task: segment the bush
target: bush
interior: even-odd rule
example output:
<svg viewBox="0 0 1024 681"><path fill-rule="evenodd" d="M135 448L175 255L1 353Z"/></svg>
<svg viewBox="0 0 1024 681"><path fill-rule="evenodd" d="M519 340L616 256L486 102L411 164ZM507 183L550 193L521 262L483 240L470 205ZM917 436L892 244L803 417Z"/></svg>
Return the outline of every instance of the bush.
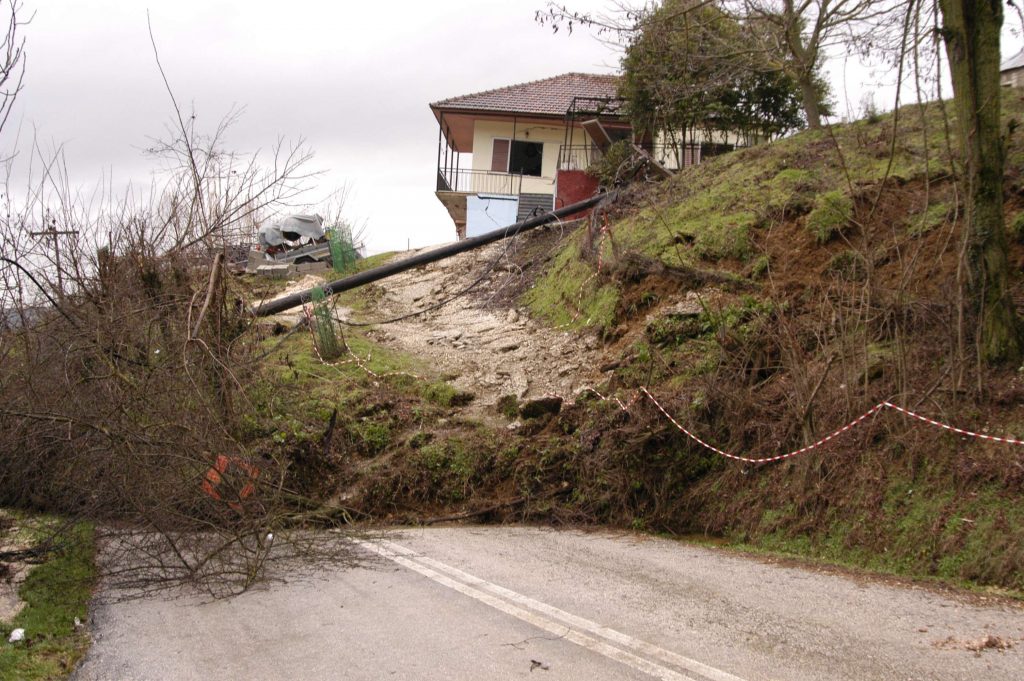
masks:
<svg viewBox="0 0 1024 681"><path fill-rule="evenodd" d="M303 526L306 509L284 485L296 451L259 451L248 410L259 393L276 394L280 381L259 371L264 340L225 267L224 254L240 235L228 233L273 201L290 199L301 152L278 157L276 171L262 176L256 163L242 164L218 148L218 141L196 133L194 117L186 119L162 152L176 161L153 204L115 206L105 215L44 184L25 207L9 201L0 218L0 311L0 504L98 521L109 527L103 564L117 571L117 584L170 586L184 580L218 595L244 590L261 579L273 538L276 555L311 548L312 534L289 531ZM77 238L61 244L61 271L52 252L27 253L24 230L38 224L36 215L50 216L44 226L76 230ZM43 204L55 192L57 209Z"/></svg>
<svg viewBox="0 0 1024 681"><path fill-rule="evenodd" d="M636 164L635 151L633 145L627 140L619 140L611 145L600 159L596 161L587 169L587 173L597 179L600 184L605 187L612 187L622 184Z"/></svg>

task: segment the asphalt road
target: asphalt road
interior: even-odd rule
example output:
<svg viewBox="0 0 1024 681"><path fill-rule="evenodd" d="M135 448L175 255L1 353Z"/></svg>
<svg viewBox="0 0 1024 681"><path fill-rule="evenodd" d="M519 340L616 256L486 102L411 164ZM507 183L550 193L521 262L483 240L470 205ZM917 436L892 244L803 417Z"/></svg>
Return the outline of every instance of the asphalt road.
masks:
<svg viewBox="0 0 1024 681"><path fill-rule="evenodd" d="M838 679L1024 679L1024 608L1016 605L803 568L786 567L737 554L649 537L525 528L461 527L393 532L357 547L366 558L361 566L273 584L227 601L208 602L188 594L100 604L92 617L94 645L75 681L165 679L346 679L473 680L526 678L534 681L628 679L727 681ZM1014 646L1008 649L967 649L986 638Z"/></svg>

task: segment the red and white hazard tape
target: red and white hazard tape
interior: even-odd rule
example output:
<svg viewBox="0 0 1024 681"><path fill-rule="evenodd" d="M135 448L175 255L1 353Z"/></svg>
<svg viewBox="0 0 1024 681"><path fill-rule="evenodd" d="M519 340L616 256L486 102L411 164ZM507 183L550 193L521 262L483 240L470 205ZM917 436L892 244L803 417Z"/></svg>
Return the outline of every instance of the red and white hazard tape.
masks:
<svg viewBox="0 0 1024 681"><path fill-rule="evenodd" d="M658 409L677 429L702 446L724 457L743 462L757 464L776 462L803 454L822 446L836 437L852 429L883 408L888 403L879 403L857 418L810 445L801 448L787 453L770 457L758 458L750 458L729 453L707 443L682 426L654 397L645 387L639 388L654 404Z"/></svg>
<svg viewBox="0 0 1024 681"><path fill-rule="evenodd" d="M576 312L570 320L562 324L552 327L553 330L559 330L570 327L577 321L582 314L582 306L584 291L591 281L601 275L603 271L603 257L602 246L605 238L610 236L611 229L608 224L607 216L605 216L603 225L600 231L596 247L598 256L597 268L595 272L585 279L580 286L576 303Z"/></svg>
<svg viewBox="0 0 1024 681"><path fill-rule="evenodd" d="M725 458L752 464L762 464L780 461L806 453L818 448L861 424L870 417L888 408L933 426L965 436L1013 445L1024 445L1024 440L1014 438L989 435L960 428L932 419L886 401L880 402L855 419L811 444L786 453L768 457L758 458L745 457L727 452L703 440L684 426L664 408L646 387L640 387L628 401L624 402L617 396L606 396L590 386L577 391L577 395L584 393L595 394L601 401L614 402L623 412L628 412L643 395L649 399L665 418L683 434L703 447ZM554 397L570 402L562 396L557 394L549 394L544 397Z"/></svg>
<svg viewBox="0 0 1024 681"><path fill-rule="evenodd" d="M881 405L895 410L915 419L922 421L930 425L966 436L976 438L1009 444L1020 445L1024 445L1024 441L1015 438L995 436L971 431L963 429L937 421L898 406L885 400Z"/></svg>
<svg viewBox="0 0 1024 681"><path fill-rule="evenodd" d="M682 426L654 397L645 387L639 388L654 404L658 409L677 429L702 446L724 457L749 463L759 464L779 461L809 452L825 444L831 440L861 424L871 416L886 408L893 409L905 415L937 427L966 436L1009 444L1024 445L1024 441L1015 438L994 436L975 432L960 428L931 419L886 401L880 402L860 416L812 444L784 454L761 458L749 458L729 453L707 443Z"/></svg>

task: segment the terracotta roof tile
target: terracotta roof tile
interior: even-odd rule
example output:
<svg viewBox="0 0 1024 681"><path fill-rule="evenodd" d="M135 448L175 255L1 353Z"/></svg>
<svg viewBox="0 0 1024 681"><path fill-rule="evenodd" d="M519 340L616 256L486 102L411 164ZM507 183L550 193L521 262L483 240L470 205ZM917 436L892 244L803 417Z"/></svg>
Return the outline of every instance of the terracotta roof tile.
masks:
<svg viewBox="0 0 1024 681"><path fill-rule="evenodd" d="M446 99L431 104L431 109L448 109L494 111L525 114L564 115L575 97L614 98L620 77L610 74L567 73L558 76Z"/></svg>
<svg viewBox="0 0 1024 681"><path fill-rule="evenodd" d="M1006 61L1001 64L1000 71L1003 72L1019 68L1024 67L1024 48L1022 50Z"/></svg>

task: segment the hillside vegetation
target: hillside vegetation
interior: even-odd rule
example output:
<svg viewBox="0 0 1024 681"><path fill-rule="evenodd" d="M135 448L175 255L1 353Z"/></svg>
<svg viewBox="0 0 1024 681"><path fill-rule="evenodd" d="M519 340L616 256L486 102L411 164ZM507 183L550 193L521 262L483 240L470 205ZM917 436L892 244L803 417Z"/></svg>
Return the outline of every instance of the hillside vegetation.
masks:
<svg viewBox="0 0 1024 681"><path fill-rule="evenodd" d="M535 318L584 336L597 333L605 345L606 381L592 387L630 407L584 392L556 414L527 419L512 395L500 405L516 430L465 420L455 406L434 400L429 409L378 393L374 410L349 423L352 433L384 433L382 442L339 466L346 505L363 517L408 521L448 516L612 525L725 540L730 543L893 572L1022 590L1024 581L1024 512L1018 504L1024 482L1024 447L957 436L885 409L820 448L776 462L757 464L728 459L687 438L639 389L645 387L678 422L712 445L749 459L765 458L799 449L865 413L883 399L966 429L1024 438L1021 367L980 368L973 343L975 320L959 317L957 270L960 230L957 194L941 107L904 107L898 115L812 132L716 158L661 184L627 187L606 214L550 247L552 236L539 236L514 252L526 274L518 297ZM1006 189L1016 300L1023 298L1021 229L1023 144L1011 136ZM408 396L414 383L383 382L373 388ZM1022 111L1020 98L1007 102L1008 119Z"/></svg>
<svg viewBox="0 0 1024 681"><path fill-rule="evenodd" d="M398 325L339 326L329 353L316 351L325 329L251 322L243 307L268 291L250 277L220 279L185 259L110 259L98 295L47 319L48 338L82 339L81 328L105 329L121 310L150 309L119 335L97 333L91 344L41 342L30 326L5 367L20 381L45 379L53 389L31 393L40 406L17 408L20 429L6 429L11 452L0 475L9 505L101 518L124 518L154 533L157 583L188 582L243 591L258 580L272 544L308 558L337 559L338 547L311 543L309 528L462 520L611 526L692 537L901 574L1024 592L1024 447L961 437L884 408L820 447L798 451L885 401L970 430L1024 439L1024 371L1018 366L985 367L976 359L976 320L962 314L960 203L945 112L936 105L787 138L710 160L659 183L621 187L616 199L573 230L564 224L516 238L498 255L430 265L448 270L410 300L418 308L452 294L493 314L492 338L510 329L558 340L558 365L541 367L512 346L494 348L493 368L544 371L577 387L575 394L545 397L527 390L484 401L488 378L456 361L473 334L462 337L458 311L431 314L432 335L414 356L404 350L396 331L415 332L415 314ZM1024 300L1024 143L1010 134L1005 191L1015 300ZM362 321L405 315L389 293L393 278L330 299ZM207 527L224 527L214 546L197 543L181 554L178 528ZM1019 97L1007 102L1007 131L1024 106ZM11 404L26 393L13 378L6 385ZM52 358L65 347L78 348L76 363ZM61 428L36 435L61 409ZM585 350L570 361L569 337ZM144 438L128 426L148 423ZM333 314L321 308L317 325Z"/></svg>

